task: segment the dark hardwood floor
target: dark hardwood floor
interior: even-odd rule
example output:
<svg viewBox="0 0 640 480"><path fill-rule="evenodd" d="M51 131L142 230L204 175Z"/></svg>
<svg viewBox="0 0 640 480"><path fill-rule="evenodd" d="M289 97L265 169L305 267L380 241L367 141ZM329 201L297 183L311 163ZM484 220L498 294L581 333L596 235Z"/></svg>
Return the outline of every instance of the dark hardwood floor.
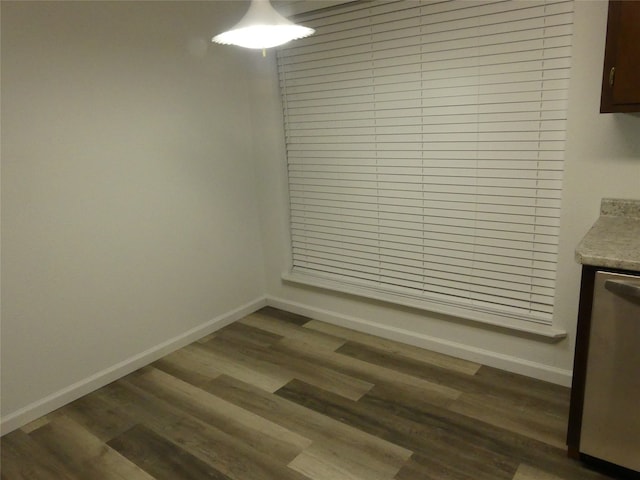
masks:
<svg viewBox="0 0 640 480"><path fill-rule="evenodd" d="M1 438L1 479L98 479L339 480L585 480L607 478L566 457L564 443L569 401L569 389L301 317L268 307Z"/></svg>

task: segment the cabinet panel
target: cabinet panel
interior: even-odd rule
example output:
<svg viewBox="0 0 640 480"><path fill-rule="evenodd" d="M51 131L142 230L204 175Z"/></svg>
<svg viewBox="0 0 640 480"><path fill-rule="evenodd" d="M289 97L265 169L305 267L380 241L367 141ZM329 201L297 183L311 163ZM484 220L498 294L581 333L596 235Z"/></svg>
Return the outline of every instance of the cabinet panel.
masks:
<svg viewBox="0 0 640 480"><path fill-rule="evenodd" d="M640 111L640 2L632 0L610 0L609 5L601 101L601 112L635 112Z"/></svg>

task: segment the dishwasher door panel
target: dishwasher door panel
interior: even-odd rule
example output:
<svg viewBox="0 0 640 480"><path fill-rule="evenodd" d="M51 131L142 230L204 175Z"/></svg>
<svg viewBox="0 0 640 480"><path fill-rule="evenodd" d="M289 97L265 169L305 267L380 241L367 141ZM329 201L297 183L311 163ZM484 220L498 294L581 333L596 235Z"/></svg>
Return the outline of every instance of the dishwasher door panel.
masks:
<svg viewBox="0 0 640 480"><path fill-rule="evenodd" d="M640 472L640 276L627 275L604 272L596 272L587 365L583 414L579 452Z"/></svg>

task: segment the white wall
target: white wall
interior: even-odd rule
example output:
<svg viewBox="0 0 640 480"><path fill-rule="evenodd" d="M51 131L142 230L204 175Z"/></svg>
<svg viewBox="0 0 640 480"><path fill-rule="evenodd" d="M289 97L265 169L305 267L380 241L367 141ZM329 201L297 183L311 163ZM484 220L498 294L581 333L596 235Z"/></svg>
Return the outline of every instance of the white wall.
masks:
<svg viewBox="0 0 640 480"><path fill-rule="evenodd" d="M566 339L553 343L454 319L346 295L336 295L323 290L282 283L281 275L289 265L288 215L286 192L286 167L283 137L281 107L277 98L277 85L273 56L270 63L259 65L254 76L259 88L265 92L261 110L256 116L262 126L254 138L263 153L259 160L261 184L260 201L267 276L267 292L272 304L322 319L403 340L440 351L568 385L571 375L579 288L580 266L574 262L574 249L598 215L601 197L640 198L640 116L625 114L598 114L607 6L605 1L576 1L572 73L570 93L568 133L556 305L554 325L569 332Z"/></svg>
<svg viewBox="0 0 640 480"><path fill-rule="evenodd" d="M234 2L2 2L2 429L10 429L148 361L168 350L260 306L265 292L251 140L247 63L262 59L259 53L210 44L211 35L238 20L247 5Z"/></svg>

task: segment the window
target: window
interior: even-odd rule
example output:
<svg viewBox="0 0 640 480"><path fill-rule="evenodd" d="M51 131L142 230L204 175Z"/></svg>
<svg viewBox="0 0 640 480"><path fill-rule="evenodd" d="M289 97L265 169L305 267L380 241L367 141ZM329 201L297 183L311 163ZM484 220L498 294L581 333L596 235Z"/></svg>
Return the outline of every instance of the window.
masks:
<svg viewBox="0 0 640 480"><path fill-rule="evenodd" d="M450 1L389 1L357 2L305 15L298 20L316 29L316 34L278 50L278 67L284 110L289 182L292 267L288 279L458 316L532 331L552 325L565 135L566 107L571 51L573 1Z"/></svg>

